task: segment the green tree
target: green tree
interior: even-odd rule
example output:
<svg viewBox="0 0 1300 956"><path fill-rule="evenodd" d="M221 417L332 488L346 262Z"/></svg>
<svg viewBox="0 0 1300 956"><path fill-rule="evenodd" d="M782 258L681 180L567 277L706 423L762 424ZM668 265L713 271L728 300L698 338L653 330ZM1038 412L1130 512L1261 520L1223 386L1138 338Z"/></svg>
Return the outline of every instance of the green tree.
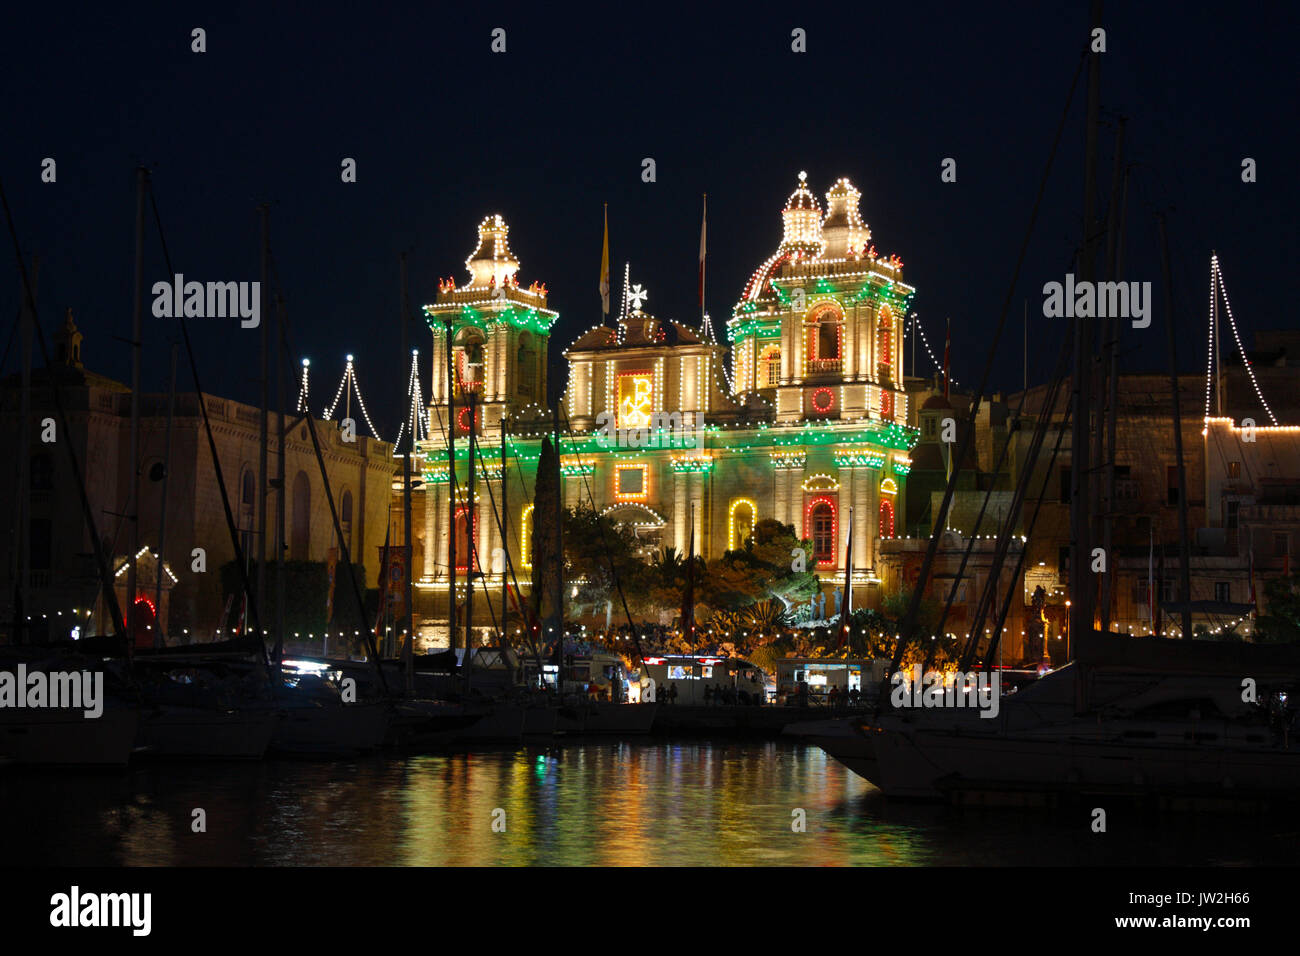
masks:
<svg viewBox="0 0 1300 956"><path fill-rule="evenodd" d="M564 512L565 582L577 585L578 593L573 599L576 604L603 607L608 600L614 602L616 612L621 615L620 586L630 605L637 610L645 605L645 593L651 582L647 567L637 555L638 542L634 532L629 526L617 523L586 505Z"/></svg>
<svg viewBox="0 0 1300 956"><path fill-rule="evenodd" d="M810 568L811 542L798 539L792 527L770 518L758 521L742 548L730 551L709 563L703 590L705 603L718 610L740 610L773 598L779 600L787 610L794 605L810 599L819 589L818 577Z"/></svg>
<svg viewBox="0 0 1300 956"><path fill-rule="evenodd" d="M916 629L913 634L913 643L933 635L938 625L942 610L940 602L923 596L917 610ZM891 624L894 631L899 629L912 601L913 594L912 590L898 590L885 594L881 603L884 616Z"/></svg>
<svg viewBox="0 0 1300 956"><path fill-rule="evenodd" d="M1259 616L1255 630L1255 639L1262 642L1287 643L1300 641L1300 597L1297 593L1297 587L1300 583L1300 574L1272 578L1263 587L1268 614Z"/></svg>

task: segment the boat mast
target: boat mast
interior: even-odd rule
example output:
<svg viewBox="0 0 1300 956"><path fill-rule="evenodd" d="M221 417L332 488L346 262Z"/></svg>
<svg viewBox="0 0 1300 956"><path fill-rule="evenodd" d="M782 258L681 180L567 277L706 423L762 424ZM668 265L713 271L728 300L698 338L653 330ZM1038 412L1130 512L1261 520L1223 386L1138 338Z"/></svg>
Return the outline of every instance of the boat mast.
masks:
<svg viewBox="0 0 1300 956"><path fill-rule="evenodd" d="M155 564L155 619L154 648L161 648L165 644L161 623L162 593L162 575L164 566L167 496L170 477L170 465L171 445L175 398L178 344L173 342L171 352L171 361L167 424L165 433L162 484L159 521L158 552Z"/></svg>
<svg viewBox="0 0 1300 956"><path fill-rule="evenodd" d="M30 456L32 337L39 265L39 257L33 255L30 301L24 289L20 289L22 304L20 312L22 358L19 424L19 475L15 505L16 516L11 567L13 571L14 595L13 643L27 643L30 628L26 624L30 567L29 545L30 533L29 517L30 505Z"/></svg>
<svg viewBox="0 0 1300 956"><path fill-rule="evenodd" d="M503 554L501 592L501 616L500 620L501 636L500 645L504 647L507 639L506 634L508 607L508 539L507 535L508 525L507 433L508 416L503 406L501 418L501 479L499 484L501 496L499 504L501 545Z"/></svg>
<svg viewBox="0 0 1300 956"><path fill-rule="evenodd" d="M553 412L553 428L555 448L555 532L556 548L555 559L556 565L552 578L554 585L554 607L560 663L560 680L558 684L562 694L562 682L564 662L564 563L563 524L564 512L563 475L560 438L560 399L557 399Z"/></svg>
<svg viewBox="0 0 1300 956"><path fill-rule="evenodd" d="M283 656L283 643L285 632L285 611L286 595L285 554L287 517L286 510L286 465L288 433L285 422L285 392L284 369L287 347L285 331L286 309L283 293L277 295L276 323L277 328L276 369L278 436L275 546L276 564L276 635L274 665L278 682Z"/></svg>
<svg viewBox="0 0 1300 956"><path fill-rule="evenodd" d="M1189 529L1186 480L1181 425L1180 396L1176 360L1176 337L1174 327L1174 304L1167 235L1164 214L1159 211L1156 215L1161 243L1162 267L1166 298L1166 310L1167 342L1179 499L1181 570L1182 638L1192 639L1191 614Z"/></svg>
<svg viewBox="0 0 1300 956"><path fill-rule="evenodd" d="M261 389L259 447L259 465L257 495L257 607L265 610L265 573L266 555L268 454L269 362L268 323L263 321L260 325L261 359ZM258 206L260 217L261 248L260 257L260 315L269 317L269 203L263 203ZM265 643L266 636L264 624L259 616L260 639Z"/></svg>
<svg viewBox="0 0 1300 956"><path fill-rule="evenodd" d="M1118 391L1117 386L1117 365L1119 316L1109 317L1102 354L1101 378L1105 396L1098 395L1106 410L1104 421L1098 420L1095 447L1099 466L1104 465L1104 489L1100 490L1102 523L1102 549L1112 561L1113 519L1115 509L1116 471L1115 467L1116 449L1115 439ZM1108 279L1113 282L1118 281L1118 256L1119 232L1122 227L1121 215L1127 183L1127 173L1123 167L1123 151L1126 120L1121 116L1118 124L1107 213L1107 244L1105 261ZM1115 568L1102 577L1100 607L1101 631L1108 634L1111 621L1112 586Z"/></svg>
<svg viewBox="0 0 1300 956"><path fill-rule="evenodd" d="M137 553L139 549L139 439L141 390L140 377L143 297L143 279L145 194L148 171L141 165L137 170L137 191L135 241L135 282L132 324L132 368L129 452L130 481L128 517L129 539L127 590L126 653L128 660L133 656L136 628L138 624L136 606L137 572Z"/></svg>
<svg viewBox="0 0 1300 956"><path fill-rule="evenodd" d="M413 383L414 390L410 397L410 432L403 456L404 589L404 612L402 624L406 633L406 642L403 648L402 661L404 676L404 689L409 694L413 692L413 640L412 577L413 563L411 500L411 449L416 438L418 383ZM400 256L401 302L401 345L404 361L408 351L408 330L409 322L407 268L407 257L404 251Z"/></svg>
<svg viewBox="0 0 1300 956"><path fill-rule="evenodd" d="M475 523L474 487L475 483L475 392L470 388L467 393L468 429L468 457L466 491L467 564L466 587L465 643L466 651L466 692L472 689L474 643L472 629L472 613L475 567L478 556L474 539Z"/></svg>
<svg viewBox="0 0 1300 956"><path fill-rule="evenodd" d="M1086 638L1094 629L1095 584L1091 576L1092 540L1090 514L1092 479L1089 442L1093 402L1092 318L1075 318L1075 364L1073 377L1074 407L1077 411L1072 422L1071 457L1071 544L1069 578L1072 597L1070 628L1080 638ZM1093 282L1095 275L1096 235L1095 227L1097 144L1101 55L1095 44L1090 47L1086 129L1083 240L1079 269L1082 282ZM1101 30L1102 0L1093 0L1091 18L1092 30Z"/></svg>
<svg viewBox="0 0 1300 956"><path fill-rule="evenodd" d="M448 489L449 506L448 537L448 622L449 648L453 653L456 648L456 596L455 592L456 572L456 506L455 410L454 395L455 386L454 353L451 318L449 314L444 321L446 341L447 397Z"/></svg>
<svg viewBox="0 0 1300 956"><path fill-rule="evenodd" d="M1223 417L1225 406L1225 381L1221 361L1220 338L1221 332L1217 312L1217 300L1218 292L1216 286L1216 281L1218 277L1217 250L1212 250L1211 267L1211 305L1214 334L1215 364L1215 402L1216 416Z"/></svg>

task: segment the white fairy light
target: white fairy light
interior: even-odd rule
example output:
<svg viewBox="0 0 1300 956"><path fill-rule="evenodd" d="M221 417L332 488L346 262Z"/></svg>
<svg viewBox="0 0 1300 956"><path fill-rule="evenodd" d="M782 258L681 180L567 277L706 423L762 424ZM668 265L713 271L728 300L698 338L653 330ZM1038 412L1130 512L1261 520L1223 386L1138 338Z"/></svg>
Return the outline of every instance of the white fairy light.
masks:
<svg viewBox="0 0 1300 956"><path fill-rule="evenodd" d="M1222 277L1222 272L1216 253L1212 258L1212 265L1214 274L1217 278L1218 286L1223 298L1235 340L1258 399L1275 426L1278 424L1276 417L1264 398L1241 340Z"/></svg>

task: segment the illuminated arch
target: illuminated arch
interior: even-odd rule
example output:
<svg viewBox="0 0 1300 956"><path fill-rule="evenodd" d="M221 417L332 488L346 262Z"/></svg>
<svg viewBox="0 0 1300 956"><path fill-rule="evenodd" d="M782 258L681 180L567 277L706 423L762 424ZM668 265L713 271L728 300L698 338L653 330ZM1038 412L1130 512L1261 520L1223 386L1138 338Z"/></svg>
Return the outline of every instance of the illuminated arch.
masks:
<svg viewBox="0 0 1300 956"><path fill-rule="evenodd" d="M890 495L896 495L898 490L897 484L893 478L887 477L881 481L880 488L881 494Z"/></svg>
<svg viewBox="0 0 1300 956"><path fill-rule="evenodd" d="M834 566L838 536L836 499L826 495L819 495L808 499L805 509L804 538L812 540L814 561L820 566Z"/></svg>
<svg viewBox="0 0 1300 956"><path fill-rule="evenodd" d="M761 352L758 365L756 387L760 388L773 387L779 384L780 377L781 351L779 344L768 344Z"/></svg>
<svg viewBox="0 0 1300 956"><path fill-rule="evenodd" d="M877 334L877 360L878 380L881 385L880 394L880 413L883 418L893 418L895 411L894 391L889 387L895 379L894 372L893 340L894 324L891 309L886 305L882 305L878 311Z"/></svg>
<svg viewBox="0 0 1300 956"><path fill-rule="evenodd" d="M728 514L728 550L737 550L744 546L744 541L752 531L756 522L757 508L756 503L753 499L741 497L732 500ZM737 515L743 509L748 509L748 518L747 529L744 534L738 534L738 528ZM741 528L746 527L742 523Z"/></svg>
<svg viewBox="0 0 1300 956"><path fill-rule="evenodd" d="M892 538L894 534L895 521L894 516L894 507L892 501L885 499L880 501L879 512L879 536L882 538Z"/></svg>
<svg viewBox="0 0 1300 956"><path fill-rule="evenodd" d="M533 514L535 505L530 503L522 508L520 518L520 561L522 568L532 569L531 548L531 539L533 527Z"/></svg>
<svg viewBox="0 0 1300 956"><path fill-rule="evenodd" d="M825 473L817 473L807 477L801 485L802 490L807 492L830 491L838 491L841 485L832 475Z"/></svg>
<svg viewBox="0 0 1300 956"><path fill-rule="evenodd" d="M810 307L805 325L807 344L805 351L805 370L824 371L834 367L840 362L842 355L843 314L837 303L826 302Z"/></svg>

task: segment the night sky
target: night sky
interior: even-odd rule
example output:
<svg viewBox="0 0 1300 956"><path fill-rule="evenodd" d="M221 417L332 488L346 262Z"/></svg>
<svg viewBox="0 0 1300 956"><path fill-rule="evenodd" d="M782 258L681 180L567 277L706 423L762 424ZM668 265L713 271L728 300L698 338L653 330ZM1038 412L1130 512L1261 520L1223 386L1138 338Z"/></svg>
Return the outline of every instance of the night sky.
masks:
<svg viewBox="0 0 1300 956"><path fill-rule="evenodd" d="M347 352L355 353L363 392L385 438L392 439L406 371L399 330L399 252L409 248L412 306L434 301L438 276L466 279L463 264L483 215L504 214L523 284L543 280L561 317L551 339L552 398L563 383L561 350L598 319L602 203L608 202L615 301L625 260L657 316L697 323L696 276L702 193L709 193L709 309L721 330L746 278L780 241L780 210L802 168L820 198L839 175L853 179L879 253L901 255L916 309L938 353L951 316L954 377L966 384L981 370L1055 128L1088 27L1086 2L1005 4L789 6L779 12L617 3L564 14L549 8L417 5L396 12L365 4L215 4L193 10L30 4L7 14L0 51L5 105L0 169L25 253L41 255L40 312L48 333L71 306L86 337L84 359L92 369L128 382L131 309L135 164L150 166L175 268L201 282L258 279L258 202L272 201L272 247L289 305L297 356L313 359L313 408L334 394ZM1104 116L1128 116L1128 159L1139 164L1129 193L1128 279L1162 282L1152 209L1169 206L1184 370L1203 370L1210 248L1217 248L1242 333L1295 325L1291 284L1297 256L1296 12L1291 4L1108 4L1101 87ZM1031 383L1044 378L1064 323L1042 318L1042 283L1065 276L1081 232L1085 76L1080 82L993 377L995 388L1020 387L1022 298L1029 297ZM191 320L206 391L255 402L259 335L231 320ZM144 387L163 391L174 322L150 316L146 297ZM1164 368L1163 313L1149 329L1126 335L1126 369ZM6 341L20 300L9 250L8 280L0 284ZM149 228L146 286L167 277L155 232ZM1112 140L1106 133L1099 167L1103 201L1109 191ZM57 159L57 184L40 183L41 159ZM358 183L340 182L342 158L358 160ZM940 182L942 158L958 160L958 182ZM1242 157L1257 159L1258 182L1241 183ZM207 29L207 53L190 52L190 30ZM490 53L491 30L507 29L507 53ZM792 28L807 30L808 53L791 53ZM657 183L641 182L642 158L657 160ZM418 333L427 386L429 336ZM15 347L2 371L17 370Z"/></svg>

